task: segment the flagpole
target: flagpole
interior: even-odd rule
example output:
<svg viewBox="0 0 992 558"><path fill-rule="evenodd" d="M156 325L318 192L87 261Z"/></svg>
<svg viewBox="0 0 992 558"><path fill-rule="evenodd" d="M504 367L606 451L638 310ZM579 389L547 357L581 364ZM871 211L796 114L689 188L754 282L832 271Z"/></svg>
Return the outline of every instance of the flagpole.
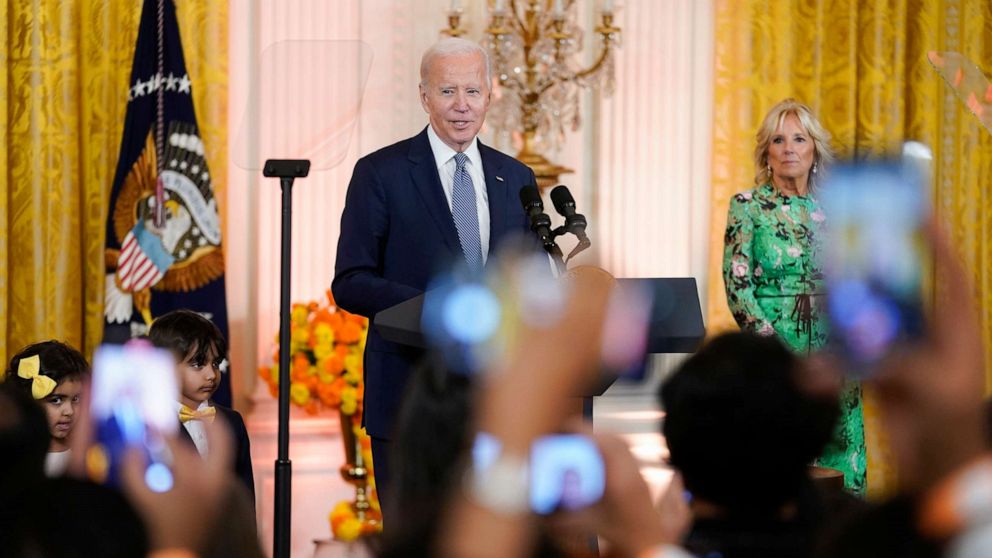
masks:
<svg viewBox="0 0 992 558"><path fill-rule="evenodd" d="M289 558L291 536L291 462L289 458L289 403L291 338L290 315L291 310L290 287L290 274L292 227L292 186L295 178L307 177L310 166L310 160L283 160L269 159L264 164L263 173L265 177L280 177L282 194L281 273L280 300L278 411L278 451L275 463L273 558Z"/></svg>

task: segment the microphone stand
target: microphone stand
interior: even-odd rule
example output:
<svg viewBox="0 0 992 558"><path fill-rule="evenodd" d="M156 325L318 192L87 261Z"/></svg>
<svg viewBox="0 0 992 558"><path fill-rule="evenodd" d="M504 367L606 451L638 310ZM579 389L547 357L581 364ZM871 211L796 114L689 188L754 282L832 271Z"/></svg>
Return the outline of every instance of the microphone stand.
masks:
<svg viewBox="0 0 992 558"><path fill-rule="evenodd" d="M562 225L552 230L552 238L558 237L570 232L579 239L578 243L572 250L565 261L566 262L572 259L574 256L591 247L591 241L587 238L582 238L572 230L568 229L566 225ZM559 257L561 257L562 252L559 248L558 251ZM555 246L557 248L556 243Z"/></svg>
<svg viewBox="0 0 992 558"><path fill-rule="evenodd" d="M282 193L280 311L279 345L278 422L278 451L275 465L273 543L273 558L290 558L291 509L291 462L288 455L289 444L290 330L290 275L292 223L292 187L295 178L307 176L310 168L310 160L285 160L269 159L264 163L263 172L264 177L279 177Z"/></svg>
<svg viewBox="0 0 992 558"><path fill-rule="evenodd" d="M564 259L563 252L557 244L554 239L556 235L553 230L551 237L543 244L544 250L549 254L554 264L559 277L566 273L567 269Z"/></svg>

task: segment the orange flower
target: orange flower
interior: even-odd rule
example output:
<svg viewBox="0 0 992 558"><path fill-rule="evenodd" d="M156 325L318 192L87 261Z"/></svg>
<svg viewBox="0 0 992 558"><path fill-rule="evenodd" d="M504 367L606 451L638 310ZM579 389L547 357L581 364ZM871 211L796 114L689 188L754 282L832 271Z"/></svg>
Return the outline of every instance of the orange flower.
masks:
<svg viewBox="0 0 992 558"><path fill-rule="evenodd" d="M304 407L305 412L310 415L316 415L318 412L318 401L315 399L311 399Z"/></svg>
<svg viewBox="0 0 992 558"><path fill-rule="evenodd" d="M293 371L300 370L306 371L306 370L310 365L310 361L308 357L303 353L295 353L292 363L292 367Z"/></svg>
<svg viewBox="0 0 992 558"><path fill-rule="evenodd" d="M328 373L337 376L343 372L345 368L343 356L336 352L328 356L324 361L324 370Z"/></svg>
<svg viewBox="0 0 992 558"><path fill-rule="evenodd" d="M333 408L337 407L340 403L341 399L341 386L337 382L329 384L321 384L317 386L317 393L320 400L325 406Z"/></svg>
<svg viewBox="0 0 992 558"><path fill-rule="evenodd" d="M315 312L312 322L316 324L319 323L324 323L330 325L332 324L334 314L330 310L326 308L322 308Z"/></svg>
<svg viewBox="0 0 992 558"><path fill-rule="evenodd" d="M349 355L350 351L348 346L340 343L335 346L335 352L343 359Z"/></svg>
<svg viewBox="0 0 992 558"><path fill-rule="evenodd" d="M325 292L326 297L330 306L336 306L336 303L333 296L331 289L327 289Z"/></svg>
<svg viewBox="0 0 992 558"><path fill-rule="evenodd" d="M312 393L316 392L319 385L321 385L318 378L315 376L308 376L304 381L304 383Z"/></svg>
<svg viewBox="0 0 992 558"><path fill-rule="evenodd" d="M353 344L359 342L362 331L362 326L350 320L343 323L341 327L337 331L336 339L341 343L346 344Z"/></svg>
<svg viewBox="0 0 992 558"><path fill-rule="evenodd" d="M266 366L262 366L258 368L258 375L264 380L268 381L270 374L271 369Z"/></svg>
<svg viewBox="0 0 992 558"><path fill-rule="evenodd" d="M271 397L277 398L279 394L279 389L278 385L269 383L268 385Z"/></svg>
<svg viewBox="0 0 992 558"><path fill-rule="evenodd" d="M344 316L347 320L356 324L363 328L366 327L368 322L366 317L360 315L348 313L346 312Z"/></svg>
<svg viewBox="0 0 992 558"><path fill-rule="evenodd" d="M294 383L307 381L308 376L306 368L294 368L291 372L291 379Z"/></svg>
<svg viewBox="0 0 992 558"><path fill-rule="evenodd" d="M346 501L342 501L335 506L329 515L329 520L333 531L337 529L341 522L349 518L354 517L354 512L350 503Z"/></svg>

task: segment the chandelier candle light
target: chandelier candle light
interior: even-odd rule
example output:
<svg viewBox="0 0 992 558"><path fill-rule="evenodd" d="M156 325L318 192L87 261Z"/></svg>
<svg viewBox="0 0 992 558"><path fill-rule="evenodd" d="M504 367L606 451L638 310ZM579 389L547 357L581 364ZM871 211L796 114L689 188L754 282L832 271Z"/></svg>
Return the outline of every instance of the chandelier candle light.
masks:
<svg viewBox="0 0 992 558"><path fill-rule="evenodd" d="M582 30L575 22L576 0L488 0L489 16L484 45L489 51L496 81L491 109L488 120L500 134L517 134L522 146L516 157L535 171L539 188L556 185L559 176L573 171L548 160L540 151L557 149L564 142L566 125L574 131L580 127L579 92L585 88L594 88L609 97L615 88L614 52L620 45L620 29L614 25L614 0L604 0L600 7L599 24L595 29L602 42L598 56L590 66L582 68L572 60L581 50ZM453 0L448 15L448 27L442 33L455 37L463 36L461 0Z"/></svg>

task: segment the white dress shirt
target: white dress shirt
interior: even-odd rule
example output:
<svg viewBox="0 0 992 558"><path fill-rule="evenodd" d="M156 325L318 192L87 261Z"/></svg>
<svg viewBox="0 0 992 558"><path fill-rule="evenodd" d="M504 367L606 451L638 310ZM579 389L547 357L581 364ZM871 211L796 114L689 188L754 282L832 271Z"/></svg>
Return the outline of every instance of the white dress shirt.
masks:
<svg viewBox="0 0 992 558"><path fill-rule="evenodd" d="M181 424L186 429L195 445L197 450L201 457L205 457L208 449L208 442L206 436L205 427L202 420L190 420ZM208 402L204 401L194 410L203 410L209 406ZM183 404L177 401L175 407L178 421L178 414Z"/></svg>
<svg viewBox="0 0 992 558"><path fill-rule="evenodd" d="M480 232L482 259L483 264L487 262L490 240L490 220L488 196L481 157L476 136L464 151L467 157L466 168L471 178L474 187ZM428 136L443 190L447 200L450 213L452 202L453 179L457 166L455 159L456 151L442 141L430 124L428 130Z"/></svg>
<svg viewBox="0 0 992 558"><path fill-rule="evenodd" d="M45 461L45 475L50 478L62 476L68 468L68 464L71 456L71 450L67 450L60 452L48 452Z"/></svg>

